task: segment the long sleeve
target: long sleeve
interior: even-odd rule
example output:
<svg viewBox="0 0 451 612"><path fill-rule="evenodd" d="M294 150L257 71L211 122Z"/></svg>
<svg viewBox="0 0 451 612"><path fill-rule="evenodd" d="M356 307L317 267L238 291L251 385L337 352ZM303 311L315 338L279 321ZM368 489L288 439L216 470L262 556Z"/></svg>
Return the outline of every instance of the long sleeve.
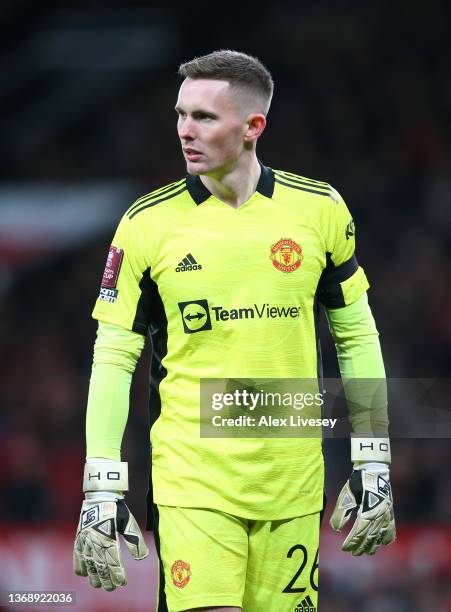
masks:
<svg viewBox="0 0 451 612"><path fill-rule="evenodd" d="M385 371L379 340L379 335L368 302L367 293L348 306L326 310L330 330L335 343L341 376L343 380L349 411L349 417L354 433L388 433L387 395Z"/></svg>
<svg viewBox="0 0 451 612"><path fill-rule="evenodd" d="M94 348L94 357L89 390L86 423L87 457L101 457L120 461L120 452L122 440L128 416L131 378L144 345L144 336L114 324L99 322L97 337Z"/></svg>

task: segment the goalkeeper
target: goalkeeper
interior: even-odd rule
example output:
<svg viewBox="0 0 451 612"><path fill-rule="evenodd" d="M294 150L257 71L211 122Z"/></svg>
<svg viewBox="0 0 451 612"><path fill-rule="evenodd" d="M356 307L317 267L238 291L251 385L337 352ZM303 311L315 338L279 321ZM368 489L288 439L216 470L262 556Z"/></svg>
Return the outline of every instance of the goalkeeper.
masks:
<svg viewBox="0 0 451 612"><path fill-rule="evenodd" d="M345 383L353 432L350 455L355 469L343 488L331 518L332 529L341 530L356 510L354 523L342 547L355 555L372 553L395 538L389 471L390 455L384 369L378 334L367 300L368 281L355 256L355 226L343 198L330 184L266 166L256 157L256 145L265 128L273 90L272 76L257 58L233 51L218 51L183 64L178 71L183 80L176 104L177 130L187 169L187 176L138 199L124 214L113 239L93 316L99 321L87 411L87 454L83 486L85 494L74 550L75 573L89 577L90 584L110 591L127 583L119 548L121 536L136 560L149 554L142 534L123 498L128 488L127 464L121 460L121 443L127 419L131 378L147 335L152 339L152 358L149 407L152 469L149 481L148 526L153 528L161 570L156 611L213 610L283 612L317 609L320 522L324 501L324 470L321 437L262 437L209 438L200 436L200 379L308 379L316 381L321 368L318 332L319 304L325 308Z"/></svg>

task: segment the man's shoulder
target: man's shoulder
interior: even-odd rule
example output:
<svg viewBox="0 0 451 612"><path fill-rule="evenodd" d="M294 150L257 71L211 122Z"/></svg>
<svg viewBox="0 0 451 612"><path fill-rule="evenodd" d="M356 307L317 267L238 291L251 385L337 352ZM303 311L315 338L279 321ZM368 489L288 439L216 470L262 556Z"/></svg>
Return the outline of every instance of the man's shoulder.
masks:
<svg viewBox="0 0 451 612"><path fill-rule="evenodd" d="M309 178L299 174L283 170L273 169L275 182L289 192L291 191L291 195L295 192L301 192L322 198L329 198L335 202L339 201L340 196L336 190L327 182Z"/></svg>
<svg viewBox="0 0 451 612"><path fill-rule="evenodd" d="M165 185L161 186L154 190L141 196L129 207L124 216L131 220L137 218L143 219L146 215L142 214L148 212L169 204L171 202L176 204L181 199L185 199L187 188L186 177Z"/></svg>

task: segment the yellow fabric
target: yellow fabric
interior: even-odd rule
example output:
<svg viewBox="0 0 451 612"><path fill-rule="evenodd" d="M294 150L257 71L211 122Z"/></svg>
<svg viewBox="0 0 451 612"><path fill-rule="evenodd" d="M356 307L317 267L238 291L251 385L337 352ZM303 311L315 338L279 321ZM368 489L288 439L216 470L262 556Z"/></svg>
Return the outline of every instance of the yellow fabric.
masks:
<svg viewBox="0 0 451 612"><path fill-rule="evenodd" d="M214 510L159 506L159 537L161 544L160 552L164 568L166 600L169 612L177 612L193 608L228 606L241 607L244 612L254 612L261 609L267 612L293 612L306 597L310 597L313 606L317 606L319 525L319 512L285 521L251 521ZM302 570L294 581L296 573L302 566Z"/></svg>
<svg viewBox="0 0 451 612"><path fill-rule="evenodd" d="M143 335L152 330L155 357L164 359L155 374L163 379L152 387L151 406L152 420L156 419L151 431L153 491L158 504L213 508L248 518L264 520L290 518L322 509L324 469L320 439L282 438L202 438L199 434L199 382L201 378L316 378L318 367L314 307L317 289L325 303L331 300L346 302L361 297L368 285L362 270L345 265L352 260L355 246L352 220L344 201L329 185L277 171L273 194L269 197L258 191L237 210L209 194L205 200L197 204L183 180L139 199L123 217L112 243L123 258L115 288L98 299L92 315L100 321L115 324ZM301 255L287 254L295 269L287 272L281 248L274 254L271 249L284 238L302 250ZM189 253L200 267L180 271ZM338 283L328 272L346 267ZM167 330L167 351L160 330ZM352 286L351 298L347 297L346 282Z"/></svg>
<svg viewBox="0 0 451 612"><path fill-rule="evenodd" d="M144 344L144 338L140 335L111 324L99 323L96 342L94 348L94 358L88 398L86 425L87 457L101 457L119 461L122 439L129 411L129 394L132 374Z"/></svg>
<svg viewBox="0 0 451 612"><path fill-rule="evenodd" d="M364 272L360 266L355 273L351 277L340 283L341 290L343 294L346 307L353 305L358 300L362 297L362 291L366 292L369 287L369 285ZM345 310L345 307L341 308Z"/></svg>
<svg viewBox="0 0 451 612"><path fill-rule="evenodd" d="M341 376L344 381L350 421L354 432L365 434L388 432L387 394L385 369L378 334L366 293L350 306L337 309L326 309L327 316L330 330L336 346Z"/></svg>

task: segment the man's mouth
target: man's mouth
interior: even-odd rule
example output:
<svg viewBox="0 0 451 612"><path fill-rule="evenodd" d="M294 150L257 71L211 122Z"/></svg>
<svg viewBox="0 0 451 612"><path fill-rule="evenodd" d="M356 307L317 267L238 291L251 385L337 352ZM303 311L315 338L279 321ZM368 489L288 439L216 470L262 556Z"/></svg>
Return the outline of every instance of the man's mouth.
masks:
<svg viewBox="0 0 451 612"><path fill-rule="evenodd" d="M201 157L202 153L195 149L187 147L189 148L183 148L184 153L188 160L192 161L196 161L197 160Z"/></svg>

